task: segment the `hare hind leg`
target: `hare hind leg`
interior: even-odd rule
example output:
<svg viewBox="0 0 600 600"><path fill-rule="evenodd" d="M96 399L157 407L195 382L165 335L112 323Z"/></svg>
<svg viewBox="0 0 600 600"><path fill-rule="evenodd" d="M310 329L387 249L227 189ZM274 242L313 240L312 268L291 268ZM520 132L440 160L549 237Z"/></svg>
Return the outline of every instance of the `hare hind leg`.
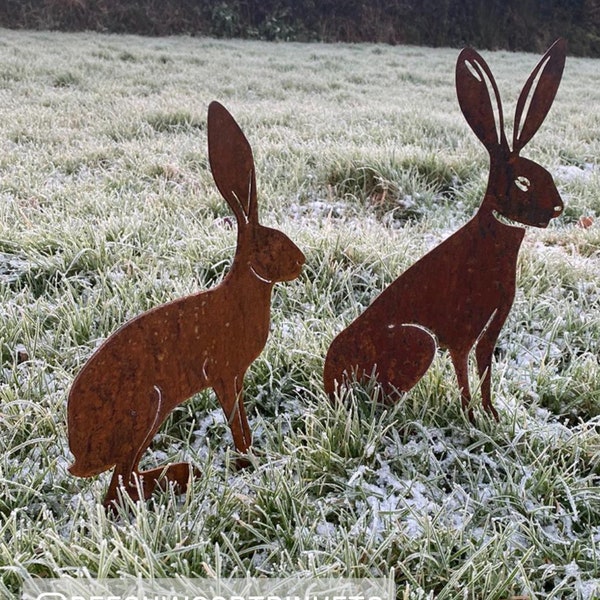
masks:
<svg viewBox="0 0 600 600"><path fill-rule="evenodd" d="M103 500L103 506L109 511L115 509L119 502L119 489L134 499L137 499L136 485L133 481L134 466L131 463L127 464L119 464L115 465L111 480L107 491Z"/></svg>
<svg viewBox="0 0 600 600"><path fill-rule="evenodd" d="M240 374L227 381L222 380L214 384L214 390L225 415L232 434L234 444L237 451L241 454L246 454L252 443L252 436L243 402L243 384L244 374ZM248 465L247 459L241 458L236 462L240 468Z"/></svg>
<svg viewBox="0 0 600 600"><path fill-rule="evenodd" d="M168 489L168 483L173 483L176 493L186 493L191 471L196 476L200 474L197 469L193 469L189 463L185 462L174 463L142 472L137 468L142 456L147 449L169 412L163 410L164 403L161 389L155 385L154 389L157 398L156 413L152 424L144 440L138 449L134 461L134 467L133 472L135 479L133 486L136 493L128 492L132 497L137 498L141 497L145 500L149 499L157 487L162 490Z"/></svg>
<svg viewBox="0 0 600 600"><path fill-rule="evenodd" d="M108 490L104 500L104 507L114 506L118 500L118 489L121 484L124 492L128 494L132 499L137 500L141 497L148 500L156 486L156 481L148 477L146 486L144 486L138 466L142 456L149 446L154 436L164 421L168 413L163 410L164 404L162 390L157 386L153 386L148 404L140 404L145 410L138 410L138 420L130 433L131 437L137 440L135 445L127 445L127 453L123 452L118 458ZM164 468L155 470L162 473Z"/></svg>
<svg viewBox="0 0 600 600"><path fill-rule="evenodd" d="M118 504L119 498L118 491L127 494L132 500L136 501L142 498L145 500L149 498L156 487L157 482L156 479L165 471L164 467L145 472L140 472L138 468L139 459L141 455L146 449L146 444L136 455L133 459L115 466L109 487L103 501L103 505L107 508L113 508Z"/></svg>
<svg viewBox="0 0 600 600"><path fill-rule="evenodd" d="M393 323L381 327L377 327L365 332L358 328L349 328L340 334L332 343L326 357L323 377L325 390L330 398L334 398L337 386L344 386L354 381L361 381L374 377L381 385L385 394L391 396L397 392L407 392L421 379L433 361L437 347L436 340L429 331L418 325L403 324L397 325Z"/></svg>
<svg viewBox="0 0 600 600"><path fill-rule="evenodd" d="M196 477L201 474L197 469L193 469L188 462L179 462L145 471L141 471L131 466L116 465L113 474L109 487L102 504L107 508L114 508L118 501L118 494L119 488L135 501L141 499L148 500L156 489L165 490L169 483L173 483L177 493L186 493L191 472Z"/></svg>
<svg viewBox="0 0 600 600"><path fill-rule="evenodd" d="M137 474L141 481L139 486L143 487L143 494L145 499L149 498L156 488L165 491L170 483L174 484L174 491L179 494L186 493L191 473L197 478L200 474L200 470L191 467L190 463L184 462L170 464L164 467L160 467L146 471L140 471Z"/></svg>
<svg viewBox="0 0 600 600"><path fill-rule="evenodd" d="M378 379L387 395L394 391L407 392L422 378L433 362L437 348L435 337L426 329L417 325L408 324L396 325L392 324L387 326L386 334L381 340L379 351L380 358L377 368Z"/></svg>
<svg viewBox="0 0 600 600"><path fill-rule="evenodd" d="M475 422L473 409L471 405L472 399L470 391L468 371L468 364L469 350L462 350L450 349L449 351L455 371L459 388L461 393L461 401L463 410L466 412L471 423Z"/></svg>
<svg viewBox="0 0 600 600"><path fill-rule="evenodd" d="M118 494L119 488L134 500L138 500L140 496L140 486L138 464L142 454L147 448L152 438L147 434L142 444L134 453L126 456L121 456L119 461L115 466L108 490L104 498L103 505L107 508L114 509L119 499ZM143 494L145 498L148 498L152 491Z"/></svg>
<svg viewBox="0 0 600 600"><path fill-rule="evenodd" d="M141 471L120 465L116 466L107 492L104 499L103 503L106 508L112 508L118 503L118 490L120 489L135 501L142 499L147 501L157 488L165 491L172 482L176 493L186 493L191 471L196 477L201 474L197 469L193 469L188 462L179 462L145 471Z"/></svg>

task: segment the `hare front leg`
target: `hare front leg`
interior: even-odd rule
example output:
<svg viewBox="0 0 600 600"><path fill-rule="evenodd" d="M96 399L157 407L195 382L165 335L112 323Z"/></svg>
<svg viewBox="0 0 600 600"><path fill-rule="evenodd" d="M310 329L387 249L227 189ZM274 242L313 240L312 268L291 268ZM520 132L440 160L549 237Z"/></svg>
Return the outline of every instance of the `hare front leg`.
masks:
<svg viewBox="0 0 600 600"><path fill-rule="evenodd" d="M494 350L499 334L507 315L508 311L505 315L496 316L490 323L488 327L483 333L476 347L476 360L481 384L482 404L485 411L491 412L496 421L499 421L499 416L497 411L492 404L491 397L491 380L492 358Z"/></svg>
<svg viewBox="0 0 600 600"><path fill-rule="evenodd" d="M242 454L246 454L252 442L252 437L245 410L243 403L243 383L244 373L227 381L221 380L214 385L214 390L222 407L230 427L234 443L236 450Z"/></svg>
<svg viewBox="0 0 600 600"><path fill-rule="evenodd" d="M474 414L471 405L471 396L469 384L468 369L468 364L469 350L464 350L450 349L450 354L455 371L459 388L461 392L461 400L463 409L467 412L470 422L474 424Z"/></svg>

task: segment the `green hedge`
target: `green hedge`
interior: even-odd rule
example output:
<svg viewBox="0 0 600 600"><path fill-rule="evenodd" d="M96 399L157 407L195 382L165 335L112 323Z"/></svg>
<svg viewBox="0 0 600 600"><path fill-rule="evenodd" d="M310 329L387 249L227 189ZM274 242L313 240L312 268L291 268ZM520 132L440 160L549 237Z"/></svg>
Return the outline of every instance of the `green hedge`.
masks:
<svg viewBox="0 0 600 600"><path fill-rule="evenodd" d="M500 48L539 52L559 35L569 39L569 53L576 55L600 56L600 5L597 0L141 0L4 0L0 6L0 26L15 28L54 29L69 31L89 30L153 35L186 34L278 40L406 43L419 45L456 47L468 44L481 48Z"/></svg>

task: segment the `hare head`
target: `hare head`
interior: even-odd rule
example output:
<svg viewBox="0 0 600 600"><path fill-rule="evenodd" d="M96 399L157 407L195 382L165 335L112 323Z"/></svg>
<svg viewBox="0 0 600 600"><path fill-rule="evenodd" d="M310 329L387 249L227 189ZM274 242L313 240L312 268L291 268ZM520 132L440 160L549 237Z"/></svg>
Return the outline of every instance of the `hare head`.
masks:
<svg viewBox="0 0 600 600"><path fill-rule="evenodd" d="M485 198L481 208L522 224L540 227L546 227L551 219L560 215L563 209L563 203L549 172L538 164L519 155L523 147L530 141L541 125L550 109L560 83L565 62L566 42L560 38L549 49L532 72L522 90L517 103L514 124L512 150L509 146L504 130L504 120L499 91L492 72L482 57L472 48L465 48L459 56L456 68L456 85L459 104L470 127L489 152L490 158L490 174Z"/></svg>
<svg viewBox="0 0 600 600"><path fill-rule="evenodd" d="M236 218L238 226L238 242L235 260L235 264L249 269L259 280L268 283L293 280L298 276L305 261L304 255L290 239L280 231L260 225L258 215L255 170L253 156L249 143L230 113L219 102L211 102L208 111L208 133L209 161L215 182L220 192L231 208Z"/></svg>

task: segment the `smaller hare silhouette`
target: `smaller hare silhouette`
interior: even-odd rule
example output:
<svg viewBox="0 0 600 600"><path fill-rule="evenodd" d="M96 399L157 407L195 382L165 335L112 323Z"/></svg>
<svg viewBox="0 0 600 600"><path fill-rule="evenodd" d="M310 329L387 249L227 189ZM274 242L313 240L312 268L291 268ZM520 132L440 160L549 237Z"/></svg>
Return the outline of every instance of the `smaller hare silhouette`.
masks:
<svg viewBox="0 0 600 600"><path fill-rule="evenodd" d="M222 105L213 101L208 108L208 141L210 165L216 185L235 215L238 227L236 252L230 271L218 287L176 300L148 311L131 320L109 337L91 357L72 384L68 400L69 446L76 460L69 470L74 476L89 477L115 467L104 503L107 507L116 501L120 479L130 497L138 498L137 476L143 476L143 497L148 498L158 484L171 481L185 492L189 474L189 463L179 463L139 473L138 463L160 426L175 407L202 389L212 387L226 415L237 451L245 454L251 444L251 434L242 399L243 380L247 369L264 348L269 330L271 293L275 282L294 280L299 274L305 259L301 251L282 232L259 225L254 164L251 147L236 122Z"/></svg>
<svg viewBox="0 0 600 600"><path fill-rule="evenodd" d="M558 88L564 67L566 47L564 40L558 39L549 49L530 75L520 95L516 108L512 151L505 136L502 108L497 85L487 64L475 50L466 47L459 55L456 68L456 85L459 104L468 124L489 152L490 168L487 189L479 210L468 223L418 261L381 293L365 311L333 340L326 357L324 372L325 391L333 398L336 387L353 378L377 377L385 394L408 391L421 379L433 361L437 346L449 350L461 392L463 406L473 421L468 375L468 356L474 345L484 409L498 419L498 414L491 401L491 369L493 352L499 333L514 301L517 257L526 229L501 220L545 228L551 219L561 214L564 206L550 174L540 165L519 156L520 151L532 138L548 113Z"/></svg>

